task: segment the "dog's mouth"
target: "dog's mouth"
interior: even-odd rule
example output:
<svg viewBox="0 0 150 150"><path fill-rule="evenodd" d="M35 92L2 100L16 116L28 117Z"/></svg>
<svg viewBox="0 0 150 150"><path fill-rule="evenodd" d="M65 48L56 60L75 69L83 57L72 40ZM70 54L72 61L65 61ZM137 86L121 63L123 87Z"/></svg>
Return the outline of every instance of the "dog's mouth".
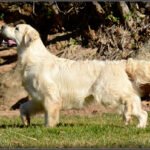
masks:
<svg viewBox="0 0 150 150"><path fill-rule="evenodd" d="M18 45L17 44L16 41L6 36L3 29L2 28L1 26L0 33L1 38L0 42L1 46L9 47L13 47Z"/></svg>
<svg viewBox="0 0 150 150"><path fill-rule="evenodd" d="M1 43L2 46L12 47L17 46L16 41L13 40L8 38L4 38Z"/></svg>

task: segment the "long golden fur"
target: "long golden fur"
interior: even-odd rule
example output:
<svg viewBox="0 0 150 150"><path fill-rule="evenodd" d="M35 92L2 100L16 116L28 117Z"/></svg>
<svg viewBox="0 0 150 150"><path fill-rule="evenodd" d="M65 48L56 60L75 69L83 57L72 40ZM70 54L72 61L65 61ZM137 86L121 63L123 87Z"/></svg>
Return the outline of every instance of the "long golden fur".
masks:
<svg viewBox="0 0 150 150"><path fill-rule="evenodd" d="M24 124L27 125L30 123L30 116L40 111L44 111L45 115L45 125L50 127L54 127L59 121L59 114L61 109L82 108L82 106L92 101L96 101L105 105L115 107L121 109L127 125L132 115L136 116L139 122L137 127L145 127L147 122L147 113L141 108L141 104L140 97L138 90L139 88L139 84L148 82L148 75L145 75L146 71L143 78L139 73L138 68L142 62L135 61L131 59L127 61L124 60L120 61L100 61L96 60L90 61L75 61L67 59L57 57L52 54L46 49L41 40L38 32L33 28L29 25L24 24L20 24L15 27L10 27L6 25L2 27L2 34L9 38L13 39L17 42L18 48L18 53L19 63L22 69L21 73L22 75L22 81L25 88L28 92L32 99L32 100L25 103L20 106L20 110L21 118ZM141 80L138 83L138 77ZM140 70L143 69L141 64ZM142 64L148 69L144 63Z"/></svg>

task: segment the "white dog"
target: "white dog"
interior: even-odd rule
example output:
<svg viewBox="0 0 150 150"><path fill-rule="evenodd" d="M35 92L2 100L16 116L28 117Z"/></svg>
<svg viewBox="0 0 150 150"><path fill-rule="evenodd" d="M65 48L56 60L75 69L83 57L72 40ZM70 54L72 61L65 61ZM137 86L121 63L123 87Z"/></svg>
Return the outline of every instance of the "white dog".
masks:
<svg viewBox="0 0 150 150"><path fill-rule="evenodd" d="M126 61L95 61L97 60L89 61L75 61L67 59L59 58L52 54L46 49L41 40L38 32L33 28L29 25L24 24L20 24L15 27L3 26L1 30L2 34L8 38L15 40L18 46L18 56L22 71L21 70L23 84L25 88L28 92L32 99L32 100L25 103L20 106L21 117L24 124L27 125L30 123L30 116L38 112L44 111L45 115L45 125L50 127L54 127L59 121L59 114L61 109L81 108L85 104L95 100L104 104L113 106L118 107L124 107L123 112L127 124L129 121L132 114L137 117L139 122L138 127L145 127L147 122L147 113L142 110L139 96L137 92L128 78L126 71Z"/></svg>

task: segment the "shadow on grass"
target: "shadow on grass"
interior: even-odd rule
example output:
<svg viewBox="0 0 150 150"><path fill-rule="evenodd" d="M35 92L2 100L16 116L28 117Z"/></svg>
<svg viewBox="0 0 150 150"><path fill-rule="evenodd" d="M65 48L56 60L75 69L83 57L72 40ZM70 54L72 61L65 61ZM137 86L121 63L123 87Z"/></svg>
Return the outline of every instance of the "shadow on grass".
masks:
<svg viewBox="0 0 150 150"><path fill-rule="evenodd" d="M56 126L59 127L67 127L80 126L86 126L86 124L80 123L60 123Z"/></svg>
<svg viewBox="0 0 150 150"><path fill-rule="evenodd" d="M78 127L91 126L96 125L94 126L99 126L101 128L105 127L106 129L106 127L110 128L108 127L115 128L125 128L129 126L122 125L110 124L102 125L102 126L99 124L95 124L81 123L59 123L56 127L56 128L63 127L76 127L74 126ZM36 124L32 123L31 125L27 126L19 124L2 124L0 125L0 129L13 128L28 128L33 127L31 128L38 127L46 127L42 124Z"/></svg>
<svg viewBox="0 0 150 150"><path fill-rule="evenodd" d="M5 125L7 124L2 124L1 126L0 124L0 129L13 128L25 128L34 127L43 126L40 124L33 124L29 126L22 125L18 124L9 124Z"/></svg>
<svg viewBox="0 0 150 150"><path fill-rule="evenodd" d="M91 124L87 123L60 123L56 126L59 127L72 127L79 126L77 127L91 126L97 126L101 128L105 127L106 129L106 127L111 128L125 128L130 126L120 125L114 124L110 124L102 125L98 123L95 124L94 122L94 124L90 123Z"/></svg>
<svg viewBox="0 0 150 150"><path fill-rule="evenodd" d="M32 124L28 126L23 125L19 124L1 124L0 127L0 129L13 128L22 128L37 127L44 127L44 125L42 124ZM55 127L66 127L81 126L85 126L88 124L84 124L72 123L60 123Z"/></svg>

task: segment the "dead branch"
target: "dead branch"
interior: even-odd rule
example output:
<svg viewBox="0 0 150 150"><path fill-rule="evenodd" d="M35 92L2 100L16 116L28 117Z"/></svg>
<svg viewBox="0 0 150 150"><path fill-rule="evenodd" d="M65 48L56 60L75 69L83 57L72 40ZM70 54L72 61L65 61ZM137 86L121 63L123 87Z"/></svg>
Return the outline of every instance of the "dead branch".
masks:
<svg viewBox="0 0 150 150"><path fill-rule="evenodd" d="M8 50L0 51L0 57L4 57L17 55L17 51L14 49L10 49Z"/></svg>
<svg viewBox="0 0 150 150"><path fill-rule="evenodd" d="M118 3L118 7L121 13L122 17L123 18L125 23L127 24L130 29L132 29L133 24L134 22L133 21L133 17L132 19L131 13L128 7L128 6L125 1L121 1Z"/></svg>
<svg viewBox="0 0 150 150"><path fill-rule="evenodd" d="M56 4L52 4L52 8L51 6L53 12L54 12L55 15L59 15L59 9L57 5Z"/></svg>
<svg viewBox="0 0 150 150"><path fill-rule="evenodd" d="M104 14L105 12L101 6L97 1L92 1L92 4L96 7L96 11L100 14Z"/></svg>
<svg viewBox="0 0 150 150"><path fill-rule="evenodd" d="M15 67L17 63L15 62L13 63L1 66L0 67L0 73L5 73L11 70Z"/></svg>

